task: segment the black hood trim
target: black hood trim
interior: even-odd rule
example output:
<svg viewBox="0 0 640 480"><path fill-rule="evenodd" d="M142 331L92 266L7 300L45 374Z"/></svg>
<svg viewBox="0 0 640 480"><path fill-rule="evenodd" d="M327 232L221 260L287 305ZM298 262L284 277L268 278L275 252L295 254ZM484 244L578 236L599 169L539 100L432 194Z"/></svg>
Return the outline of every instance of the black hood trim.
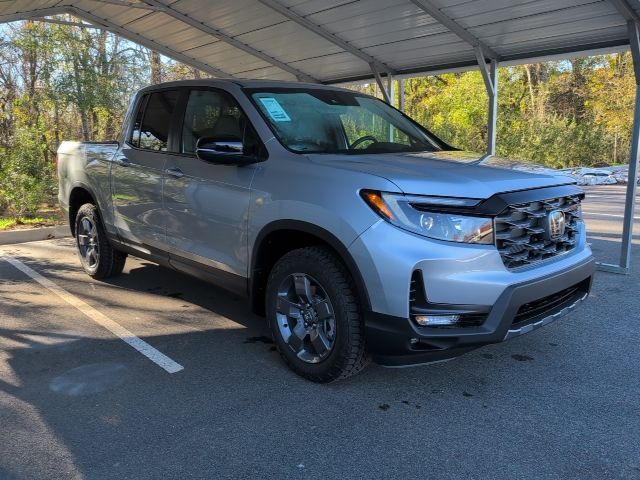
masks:
<svg viewBox="0 0 640 480"><path fill-rule="evenodd" d="M469 207L451 206L446 206L434 204L412 202L411 205L418 210L427 211L438 211L456 213L475 216L496 216L505 210L507 206L514 205L542 200L571 196L577 196L582 200L585 195L582 189L574 185L565 185L537 188L496 194L474 206Z"/></svg>

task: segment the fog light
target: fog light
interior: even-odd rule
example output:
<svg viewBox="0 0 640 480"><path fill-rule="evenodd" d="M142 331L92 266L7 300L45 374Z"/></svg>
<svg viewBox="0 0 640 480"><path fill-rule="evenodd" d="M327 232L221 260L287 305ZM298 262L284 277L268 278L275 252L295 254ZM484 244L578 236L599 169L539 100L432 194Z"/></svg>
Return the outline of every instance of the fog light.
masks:
<svg viewBox="0 0 640 480"><path fill-rule="evenodd" d="M417 323L421 326L448 326L455 325L458 321L460 319L460 315L416 315L414 318Z"/></svg>

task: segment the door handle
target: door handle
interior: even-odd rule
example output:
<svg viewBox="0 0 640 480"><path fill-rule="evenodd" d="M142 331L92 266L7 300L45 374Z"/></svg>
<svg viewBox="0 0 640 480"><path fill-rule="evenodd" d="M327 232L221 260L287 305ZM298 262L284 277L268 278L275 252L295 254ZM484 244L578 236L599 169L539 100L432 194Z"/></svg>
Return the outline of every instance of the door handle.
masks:
<svg viewBox="0 0 640 480"><path fill-rule="evenodd" d="M129 166L131 162L125 157L120 157L115 160L115 163L120 166L124 167L128 167Z"/></svg>
<svg viewBox="0 0 640 480"><path fill-rule="evenodd" d="M176 178L180 178L184 176L184 175L183 171L179 168L175 167L176 168L170 168L165 170L165 173Z"/></svg>

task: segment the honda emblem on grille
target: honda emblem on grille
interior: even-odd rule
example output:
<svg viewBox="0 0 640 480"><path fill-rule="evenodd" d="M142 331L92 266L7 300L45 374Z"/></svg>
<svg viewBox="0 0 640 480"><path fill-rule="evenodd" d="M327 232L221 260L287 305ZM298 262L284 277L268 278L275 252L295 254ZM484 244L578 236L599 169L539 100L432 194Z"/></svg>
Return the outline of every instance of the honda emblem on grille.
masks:
<svg viewBox="0 0 640 480"><path fill-rule="evenodd" d="M565 216L563 212L559 210L555 210L548 213L547 220L546 231L548 239L552 240L556 240L560 238L564 235L565 231Z"/></svg>

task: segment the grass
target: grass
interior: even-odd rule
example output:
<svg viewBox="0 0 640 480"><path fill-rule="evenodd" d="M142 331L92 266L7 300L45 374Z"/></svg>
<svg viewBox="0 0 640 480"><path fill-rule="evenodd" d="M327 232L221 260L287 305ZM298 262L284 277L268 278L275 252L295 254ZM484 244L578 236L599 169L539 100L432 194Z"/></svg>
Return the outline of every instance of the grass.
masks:
<svg viewBox="0 0 640 480"><path fill-rule="evenodd" d="M9 229L9 228L13 227L16 223L15 219L4 218L0 218L0 231Z"/></svg>
<svg viewBox="0 0 640 480"><path fill-rule="evenodd" d="M65 218L59 210L55 209L44 209L35 216L31 217L21 217L17 219L13 217L0 216L0 231L5 231L9 230L33 228L59 225L65 223Z"/></svg>
<svg viewBox="0 0 640 480"><path fill-rule="evenodd" d="M28 226L39 225L44 224L49 222L42 217L36 217L32 218L21 218L17 220L13 218L0 218L0 231L12 229L18 226L23 225Z"/></svg>

